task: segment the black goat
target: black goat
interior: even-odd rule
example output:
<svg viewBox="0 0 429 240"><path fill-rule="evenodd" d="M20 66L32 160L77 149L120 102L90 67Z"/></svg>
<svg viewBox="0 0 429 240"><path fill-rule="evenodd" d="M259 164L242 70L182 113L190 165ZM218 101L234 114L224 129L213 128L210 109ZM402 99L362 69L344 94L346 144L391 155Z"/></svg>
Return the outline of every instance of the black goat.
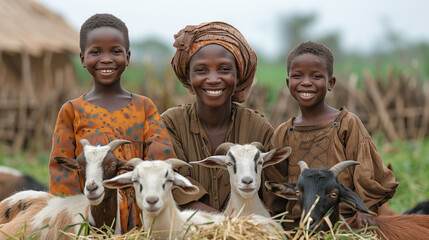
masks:
<svg viewBox="0 0 429 240"><path fill-rule="evenodd" d="M316 195L320 197L316 206L310 214L312 221L309 228L313 230L332 207L334 210L330 216L330 220L333 224L339 220L339 203L343 201L349 204L358 211L371 214L376 216L376 214L368 209L360 198L352 191L339 182L337 179L338 174L346 168L350 166L360 164L355 161L345 161L337 164L331 168L310 169L305 162L301 161L297 163L301 169L301 173L296 184L284 183L265 182L266 187L278 196L291 200L299 200L301 209L305 214L309 211L316 199ZM428 239L429 233L429 215L398 215L396 216L379 216L375 217L375 224L380 230L376 232L381 239L399 240L406 239ZM324 221L317 229L326 230L328 227Z"/></svg>
<svg viewBox="0 0 429 240"><path fill-rule="evenodd" d="M310 214L312 221L310 229L314 228L329 210L330 208L334 207L333 212L330 216L330 219L333 223L338 221L340 212L338 206L340 201L345 201L357 209L369 214L376 215L376 214L369 210L360 198L352 191L338 181L337 176L341 171L350 166L360 164L355 161L347 161L341 162L329 169L325 168L314 169L310 169L304 161L300 161L298 164L302 171L296 184L294 183L281 183L265 182L266 187L275 194L281 197L291 200L299 200L301 210L307 214L318 196L320 197L317 206ZM324 221L318 228L324 230L330 229Z"/></svg>

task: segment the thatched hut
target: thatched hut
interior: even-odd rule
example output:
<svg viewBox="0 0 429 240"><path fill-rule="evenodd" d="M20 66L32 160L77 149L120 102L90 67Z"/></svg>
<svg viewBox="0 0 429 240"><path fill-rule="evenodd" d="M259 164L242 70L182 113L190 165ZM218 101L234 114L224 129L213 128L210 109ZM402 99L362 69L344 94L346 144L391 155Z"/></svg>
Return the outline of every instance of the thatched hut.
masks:
<svg viewBox="0 0 429 240"><path fill-rule="evenodd" d="M67 99L76 94L77 83L71 59L71 55L79 52L78 44L79 38L78 33L73 29L58 15L50 11L33 0L0 0L0 16L2 16L0 24L0 142L18 150L28 146L33 146L36 142L40 147L49 148L52 134L59 108Z"/></svg>

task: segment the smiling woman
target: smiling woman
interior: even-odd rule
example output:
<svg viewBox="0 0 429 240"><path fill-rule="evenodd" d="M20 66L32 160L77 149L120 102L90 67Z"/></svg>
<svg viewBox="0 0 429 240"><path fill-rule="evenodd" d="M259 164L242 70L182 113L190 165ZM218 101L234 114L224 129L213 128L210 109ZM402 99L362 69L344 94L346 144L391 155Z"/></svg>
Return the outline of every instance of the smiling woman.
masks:
<svg viewBox="0 0 429 240"><path fill-rule="evenodd" d="M177 48L176 52L171 62L176 75L183 86L196 96L195 103L171 108L160 116L164 122L172 138L174 149L178 158L188 162L202 160L212 155L221 143L228 142L243 144L254 142L260 142L268 149L273 131L272 127L264 117L255 111L236 104L245 101L250 92L256 70L257 58L256 54L241 33L235 27L223 22L210 22L197 25L190 25L180 31L175 36L175 42L173 46ZM191 168L184 166L179 169L180 173L185 176L200 189L199 193L191 196L182 194L177 191L173 192L175 199L181 207L201 209L208 211L219 211L223 209L230 191L229 176L225 169L211 169L200 166Z"/></svg>

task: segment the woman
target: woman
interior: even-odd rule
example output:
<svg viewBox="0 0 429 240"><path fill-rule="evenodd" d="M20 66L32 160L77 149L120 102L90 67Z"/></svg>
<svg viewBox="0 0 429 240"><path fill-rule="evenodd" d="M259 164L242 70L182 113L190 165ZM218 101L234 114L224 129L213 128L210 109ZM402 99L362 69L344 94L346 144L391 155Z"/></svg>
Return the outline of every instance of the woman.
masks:
<svg viewBox="0 0 429 240"><path fill-rule="evenodd" d="M256 141L261 143L268 149L273 132L273 128L260 113L237 104L244 102L250 92L256 70L257 62L256 54L239 31L229 24L222 22L210 22L197 25L190 25L179 31L175 36L175 42L173 46L177 49L171 63L176 75L184 87L197 97L195 103L171 108L164 112L161 116L172 138L174 149L178 158L188 162L201 160L214 154L216 148L223 142L229 142L241 144L250 143ZM178 191L174 192L175 199L180 206L184 208L202 209L208 211L219 211L224 208L230 191L229 178L228 172L223 169L215 169L198 166L193 166L193 168L183 167L179 169L179 173L185 176L201 190L197 195L185 195Z"/></svg>

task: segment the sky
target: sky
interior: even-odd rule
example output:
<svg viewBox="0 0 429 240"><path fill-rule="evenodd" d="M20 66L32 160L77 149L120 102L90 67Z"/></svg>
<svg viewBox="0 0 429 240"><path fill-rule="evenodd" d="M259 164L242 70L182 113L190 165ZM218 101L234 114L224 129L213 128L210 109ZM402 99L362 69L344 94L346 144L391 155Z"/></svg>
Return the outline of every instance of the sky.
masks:
<svg viewBox="0 0 429 240"><path fill-rule="evenodd" d="M368 52L383 45L383 40L387 27L399 33L401 38L411 41L429 41L429 30L426 25L429 19L427 12L429 8L429 1L425 0L285 0L198 0L83 0L33 0L42 4L49 9L63 16L67 23L78 31L85 20L96 13L110 13L122 19L128 27L131 41L152 37L156 37L171 46L174 40L173 35L186 26L211 21L224 21L236 27L246 38L255 49L263 52L267 55L275 55L281 48L279 39L280 17L286 17L298 14L313 14L317 15L317 21L311 29L311 34L318 36L333 32L339 32L341 37L341 47L348 50Z"/></svg>

